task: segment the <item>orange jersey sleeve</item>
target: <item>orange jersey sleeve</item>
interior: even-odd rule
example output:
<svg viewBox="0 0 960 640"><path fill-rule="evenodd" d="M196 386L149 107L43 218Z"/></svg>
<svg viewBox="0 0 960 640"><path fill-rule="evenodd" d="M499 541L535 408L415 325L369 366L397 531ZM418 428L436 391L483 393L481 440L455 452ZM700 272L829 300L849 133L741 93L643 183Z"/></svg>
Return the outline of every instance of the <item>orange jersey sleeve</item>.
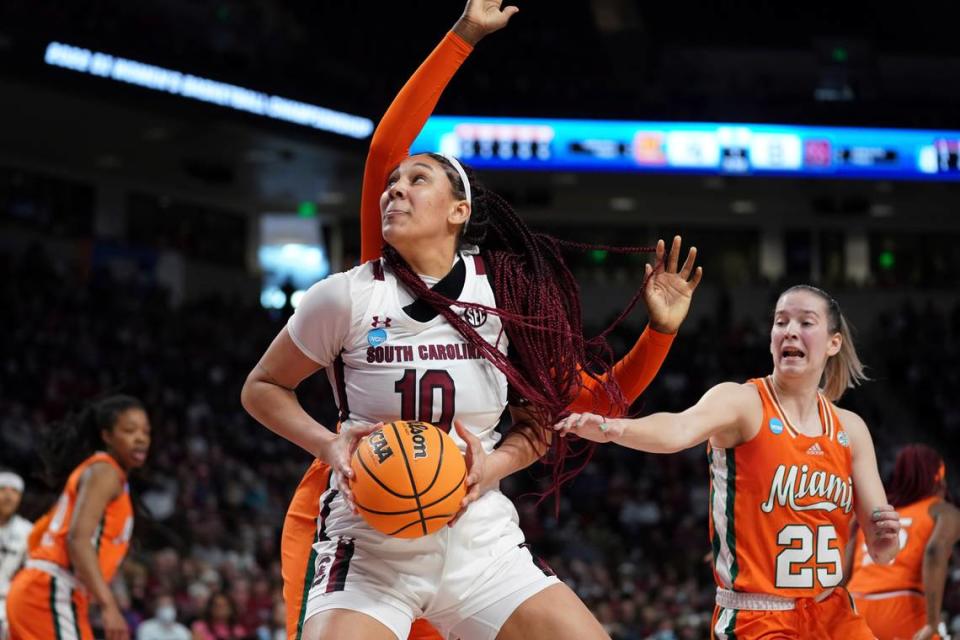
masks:
<svg viewBox="0 0 960 640"><path fill-rule="evenodd" d="M670 349L675 335L657 332L648 326L626 356L612 367L611 373L622 389L628 403L632 403L646 388L656 375ZM600 382L590 377L585 373L581 373L583 385L578 396L570 406L571 411L580 412L586 411L607 415L614 411L608 399L604 398Z"/></svg>
<svg viewBox="0 0 960 640"><path fill-rule="evenodd" d="M449 32L410 78L390 105L374 132L364 171L361 205L361 263L380 257L382 248L381 221L379 201L390 172L408 155L410 146L431 114L447 84L474 48L453 32Z"/></svg>
<svg viewBox="0 0 960 640"><path fill-rule="evenodd" d="M410 146L431 114L448 83L474 48L453 32L449 32L406 83L389 107L375 130L365 166L361 204L361 262L378 259L382 251L382 240L379 202L390 171L408 155ZM672 344L673 336L656 332L648 328L642 335L626 357L614 366L613 374L631 403L643 392L658 371ZM598 382L583 374L584 384L578 397L571 408L577 411L611 412L610 402L600 399L601 388Z"/></svg>

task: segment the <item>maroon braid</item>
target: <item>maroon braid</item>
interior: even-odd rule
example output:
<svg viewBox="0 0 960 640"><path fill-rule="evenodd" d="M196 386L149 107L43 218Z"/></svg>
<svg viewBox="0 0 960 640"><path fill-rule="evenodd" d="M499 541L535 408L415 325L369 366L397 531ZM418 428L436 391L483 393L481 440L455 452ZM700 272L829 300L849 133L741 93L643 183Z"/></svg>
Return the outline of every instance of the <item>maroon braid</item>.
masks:
<svg viewBox="0 0 960 640"><path fill-rule="evenodd" d="M561 256L564 244L584 248L594 247L563 242L549 235L533 232L501 196L485 188L475 180L470 169L465 167L472 190L472 214L462 233L462 244L479 244L490 267L497 307L454 301L429 289L401 256L389 245L384 246L383 257L398 279L414 296L428 303L505 375L513 389L526 400L536 422L538 440L551 446L546 460L552 468L551 488L545 495L557 492L560 486L573 477L588 463L595 447L594 443L552 437L551 425L569 413L568 408L581 390L581 369L599 382L599 389L616 412L624 413L629 406L620 387L609 373L613 363L613 355L605 337L629 312L643 294L640 288L627 308L601 336L588 340L584 338L578 283ZM479 308L500 317L511 344L519 357L519 362L512 361L495 346L486 341L461 316L462 311L451 309L452 303L461 308ZM444 167L456 197L464 199L465 193L459 175L443 156L428 153ZM649 252L649 248L615 248L619 252ZM567 458L578 458L580 462L570 469L564 469Z"/></svg>
<svg viewBox="0 0 960 640"><path fill-rule="evenodd" d="M931 447L921 444L912 444L906 446L898 453L887 496L888 502L896 508L904 506L925 498L935 495L939 487L940 481L938 474L940 467L943 463L942 457Z"/></svg>

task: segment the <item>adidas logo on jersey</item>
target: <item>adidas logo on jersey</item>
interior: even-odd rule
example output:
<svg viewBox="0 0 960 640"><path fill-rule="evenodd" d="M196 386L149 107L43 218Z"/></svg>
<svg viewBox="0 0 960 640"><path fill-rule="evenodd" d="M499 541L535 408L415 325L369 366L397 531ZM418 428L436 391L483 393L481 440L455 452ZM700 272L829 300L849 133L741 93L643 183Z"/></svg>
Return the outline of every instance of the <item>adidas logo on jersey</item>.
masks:
<svg viewBox="0 0 960 640"><path fill-rule="evenodd" d="M825 454L823 450L818 443L815 442L812 446L807 449L806 453L809 455L819 455L821 456Z"/></svg>

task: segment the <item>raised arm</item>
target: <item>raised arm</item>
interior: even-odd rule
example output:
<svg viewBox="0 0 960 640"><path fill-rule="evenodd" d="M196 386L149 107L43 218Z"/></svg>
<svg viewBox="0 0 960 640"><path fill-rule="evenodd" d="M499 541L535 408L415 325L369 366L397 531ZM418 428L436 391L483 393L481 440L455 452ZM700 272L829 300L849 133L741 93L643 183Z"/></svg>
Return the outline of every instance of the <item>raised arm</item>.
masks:
<svg viewBox="0 0 960 640"><path fill-rule="evenodd" d="M891 563L899 550L900 546L899 539L900 523L898 513L887 502L885 491L878 470L873 442L866 424L857 414L847 410L839 409L840 418L849 437L852 456L852 472L854 491L855 510L858 524L864 532L868 553L877 564L884 565Z"/></svg>
<svg viewBox="0 0 960 640"><path fill-rule="evenodd" d="M752 436L751 427L760 424L762 409L758 395L752 386L726 382L709 389L696 405L678 413L657 413L637 419L612 419L591 413L573 413L553 428L563 436L573 434L591 441L604 443L611 442L630 448L655 453L672 453L686 449L713 438L726 447L734 446Z"/></svg>
<svg viewBox="0 0 960 640"><path fill-rule="evenodd" d="M407 82L393 101L375 130L365 166L361 204L361 261L376 259L381 255L382 245L380 199L390 172L408 155L410 146L431 114L448 83L475 46L482 38L504 27L518 9L514 7L501 8L502 0L469 0L461 17Z"/></svg>
<svg viewBox="0 0 960 640"><path fill-rule="evenodd" d="M632 404L647 387L656 375L670 350L673 340L688 312L693 294L702 279L702 267L694 267L697 253L696 246L690 249L683 265L678 270L678 259L681 252L681 236L675 236L668 255L663 240L658 241L656 252L658 268L647 265L645 275L644 301L649 315L649 324L628 354L613 366L611 372L623 391L628 403ZM570 407L571 411L596 413L603 415L614 415L616 411L604 394L600 382L582 373L583 384L578 396Z"/></svg>

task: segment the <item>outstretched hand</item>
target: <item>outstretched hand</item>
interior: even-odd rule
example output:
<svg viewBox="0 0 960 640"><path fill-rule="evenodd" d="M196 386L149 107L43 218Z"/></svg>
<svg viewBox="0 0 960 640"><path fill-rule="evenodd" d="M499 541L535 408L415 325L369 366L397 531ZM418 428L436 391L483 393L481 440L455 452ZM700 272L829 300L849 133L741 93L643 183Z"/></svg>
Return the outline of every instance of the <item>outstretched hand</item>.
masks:
<svg viewBox="0 0 960 640"><path fill-rule="evenodd" d="M572 434L593 442L602 443L609 442L621 434L623 429L619 422L593 413L572 413L554 425L553 428L562 438Z"/></svg>
<svg viewBox="0 0 960 640"><path fill-rule="evenodd" d="M518 12L520 8L513 6L502 8L502 0L467 0L463 14L454 26L452 30L470 44L475 45L484 37L501 29L506 26L512 16Z"/></svg>
<svg viewBox="0 0 960 640"><path fill-rule="evenodd" d="M665 244L662 239L658 241L656 251L657 261L663 265L662 270L655 271L651 265L646 265L645 274L647 281L644 291L644 300L648 310L651 328L661 333L673 334L677 332L688 312L693 294L702 279L702 267L694 268L697 252L696 247L690 247L684 264L678 269L678 260L681 248L681 236L674 237L669 254L665 257Z"/></svg>
<svg viewBox="0 0 960 640"><path fill-rule="evenodd" d="M365 437L384 426L383 423L369 424L360 424L351 423L342 426L336 437L328 441L324 448L317 457L328 463L337 479L337 484L350 509L354 514L358 513L354 500L350 484L356 478L351 466L351 459L361 440Z"/></svg>

